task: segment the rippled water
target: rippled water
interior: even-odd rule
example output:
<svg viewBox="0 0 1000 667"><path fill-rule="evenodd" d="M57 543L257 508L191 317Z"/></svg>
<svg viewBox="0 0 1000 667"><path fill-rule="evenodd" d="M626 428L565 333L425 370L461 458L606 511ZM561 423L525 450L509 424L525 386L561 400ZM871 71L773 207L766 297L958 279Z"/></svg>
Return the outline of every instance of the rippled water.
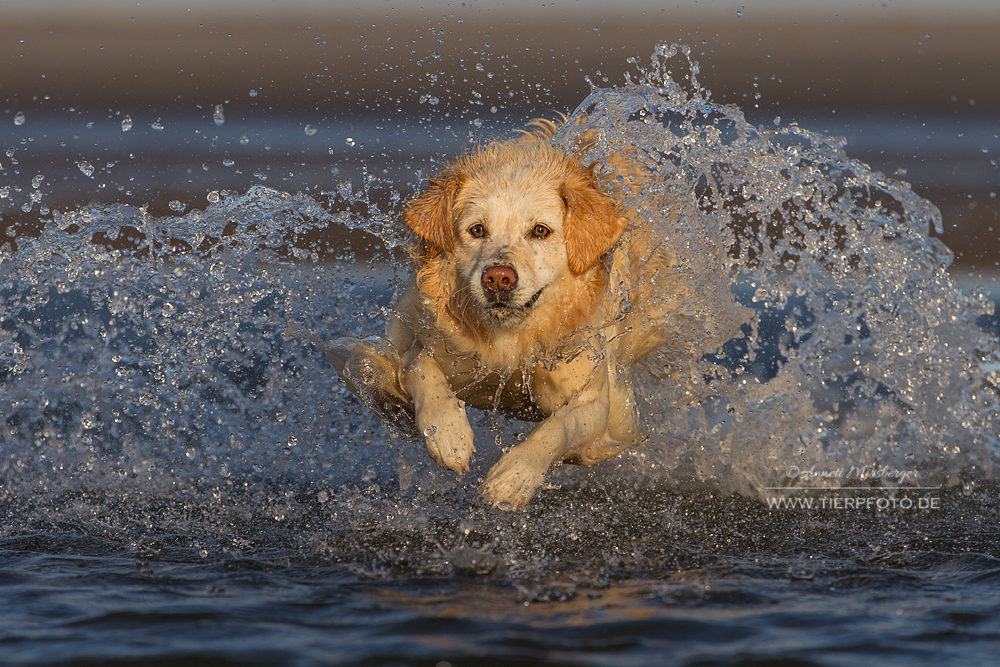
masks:
<svg viewBox="0 0 1000 667"><path fill-rule="evenodd" d="M67 661L416 664L545 661L570 664L732 664L985 663L996 651L1000 561L995 536L1000 363L993 305L984 293L962 294L946 272L952 254L928 233L942 224L936 208L901 184L849 159L842 142L786 123L754 128L735 107L713 104L681 50L663 47L628 86L593 91L554 140L600 166L614 188L614 155L626 153L645 175L643 192L623 193L698 281L709 261L723 266L724 285L754 316L733 339L703 357L666 349L646 359L636 376L648 442L593 469L557 467L526 512L507 513L482 506L473 482L532 425L473 411L480 458L462 481L432 466L419 444L400 440L339 384L320 348L321 338L380 332L392 295L406 283L404 237L395 222L405 196L373 176L298 195L260 186L243 193L212 191L207 209L159 217L133 206L96 204L38 217L38 234L25 233L0 249L0 375L3 423L0 479L0 663L53 664ZM685 215L662 225L657 205L673 197ZM711 317L708 287L693 298L691 311Z"/></svg>

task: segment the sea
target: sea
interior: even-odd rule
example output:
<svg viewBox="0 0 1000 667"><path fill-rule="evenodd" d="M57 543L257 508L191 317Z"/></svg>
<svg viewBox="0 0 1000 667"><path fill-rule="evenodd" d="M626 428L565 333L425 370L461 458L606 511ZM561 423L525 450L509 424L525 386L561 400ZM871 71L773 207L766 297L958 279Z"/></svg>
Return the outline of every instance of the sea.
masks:
<svg viewBox="0 0 1000 667"><path fill-rule="evenodd" d="M504 511L483 504L477 485L502 452L524 439L535 425L470 408L479 453L463 477L435 468L418 443L382 421L342 384L324 354L324 341L340 335L378 335L411 276L401 208L453 154L508 137L522 120L500 114L467 129L440 118L377 124L361 116L315 126L293 119L226 116L224 105L151 120L70 110L4 118L7 145L0 157L0 512L0 665L741 665L997 665L1000 642L1000 507L996 466L1000 436L1000 329L991 274L956 272L938 208L903 180L851 157L853 147L834 131L789 118L750 122L738 106L715 103L698 82L685 46L662 45L630 81L591 89L552 141L614 183L614 156L629 155L646 174L647 186L621 196L696 277L709 261L724 268L722 292L747 313L743 324L710 353L660 349L632 370L645 437L640 445L596 467L557 466L525 510ZM932 145L933 130L866 121L871 134L919 133ZM692 313L711 308L714 287L694 297ZM684 216L665 215L668 201L683 202Z"/></svg>

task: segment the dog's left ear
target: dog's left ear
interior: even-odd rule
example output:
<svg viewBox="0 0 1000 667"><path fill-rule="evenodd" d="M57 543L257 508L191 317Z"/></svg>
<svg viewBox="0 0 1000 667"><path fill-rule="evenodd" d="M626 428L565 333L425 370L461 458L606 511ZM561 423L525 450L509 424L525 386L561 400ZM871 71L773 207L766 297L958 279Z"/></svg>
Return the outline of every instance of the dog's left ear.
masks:
<svg viewBox="0 0 1000 667"><path fill-rule="evenodd" d="M431 180L427 189L407 206L403 215L404 224L426 242L431 252L435 255L442 251L451 252L454 248L454 223L452 219L452 209L456 195L467 178L460 174L452 174L436 180Z"/></svg>
<svg viewBox="0 0 1000 667"><path fill-rule="evenodd" d="M580 275L592 267L618 240L627 225L627 220L619 211L613 200L600 191L591 168L570 175L559 189L566 208L565 235L569 268L574 275Z"/></svg>

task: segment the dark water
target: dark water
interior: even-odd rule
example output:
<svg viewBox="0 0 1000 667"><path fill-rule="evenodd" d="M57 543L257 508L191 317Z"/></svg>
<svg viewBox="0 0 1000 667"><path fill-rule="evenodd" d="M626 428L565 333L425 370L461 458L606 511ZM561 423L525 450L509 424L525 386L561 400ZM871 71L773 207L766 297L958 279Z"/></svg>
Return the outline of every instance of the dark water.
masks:
<svg viewBox="0 0 1000 667"><path fill-rule="evenodd" d="M685 91L664 76L655 60L640 86L594 92L555 141L571 150L578 132L597 129L603 141L581 157L600 162L622 146L638 150L653 185L634 205L655 225L657 194L691 192L692 214L661 237L688 250L685 266L695 272L715 243L723 248L730 291L756 318L716 353L684 361L699 380L693 390L662 372L657 354L635 374L649 439L642 446L592 469L557 467L526 511L509 513L482 506L476 480L532 425L473 412L479 458L463 480L433 467L418 444L398 439L338 383L315 338L377 332L408 271L395 218L408 191L435 168L436 128L396 135L390 148L332 159L338 173L307 145L310 134L257 128L282 161L254 188L228 174L268 171L234 134L230 155L223 135L207 152L237 164L193 171L188 188L156 187L190 157L130 171L97 163L94 183L73 156L59 187L31 186L28 165L48 152L18 147L21 190L8 192L9 241L0 252L0 664L515 664L700 665L989 664L996 661L1000 600L1000 506L994 469L998 444L998 326L988 294L959 291L947 272L951 252L931 236L942 224L936 209L903 185L851 159L837 140L790 126L754 127L735 109L709 104L696 84ZM86 204L102 183L161 201L153 206ZM388 135L348 129L356 143L390 142ZM162 205L201 188L207 204ZM111 152L118 135L94 143ZM683 56L663 48L662 61Z"/></svg>
<svg viewBox="0 0 1000 667"><path fill-rule="evenodd" d="M4 664L122 663L219 661L246 664L517 664L852 664L992 664L998 635L998 562L994 534L996 504L946 493L940 511L905 516L867 513L771 512L743 499L688 496L646 488L632 492L573 488L550 494L517 519L472 507L466 520L479 522L469 533L446 521L386 528L383 517L370 516L349 530L337 530L337 509L353 502L386 506L385 494L356 488L334 496L322 507L312 499L291 500L299 515L279 529L266 513L243 509L243 525L210 509L188 510L182 522L172 515L181 507L144 508L140 500L79 495L50 500L57 506L102 506L91 521L61 516L46 525L28 522L2 541L2 652ZM607 529L599 532L579 526L581 513L600 517ZM424 511L405 499L391 503L397 515ZM228 510L248 501L229 499Z"/></svg>

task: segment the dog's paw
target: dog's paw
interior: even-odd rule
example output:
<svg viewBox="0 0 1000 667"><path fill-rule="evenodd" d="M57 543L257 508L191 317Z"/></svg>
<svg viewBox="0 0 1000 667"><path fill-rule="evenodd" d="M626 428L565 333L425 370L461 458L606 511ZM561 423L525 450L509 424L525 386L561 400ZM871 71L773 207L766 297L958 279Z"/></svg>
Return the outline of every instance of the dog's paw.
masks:
<svg viewBox="0 0 1000 667"><path fill-rule="evenodd" d="M422 411L418 417L418 427L424 439L426 451L439 467L453 470L460 476L469 469L469 464L475 451L474 434L464 410L455 398L436 407Z"/></svg>
<svg viewBox="0 0 1000 667"><path fill-rule="evenodd" d="M547 468L531 457L519 451L515 448L506 454L490 469L480 491L485 503L506 510L524 507L544 481L544 474Z"/></svg>

